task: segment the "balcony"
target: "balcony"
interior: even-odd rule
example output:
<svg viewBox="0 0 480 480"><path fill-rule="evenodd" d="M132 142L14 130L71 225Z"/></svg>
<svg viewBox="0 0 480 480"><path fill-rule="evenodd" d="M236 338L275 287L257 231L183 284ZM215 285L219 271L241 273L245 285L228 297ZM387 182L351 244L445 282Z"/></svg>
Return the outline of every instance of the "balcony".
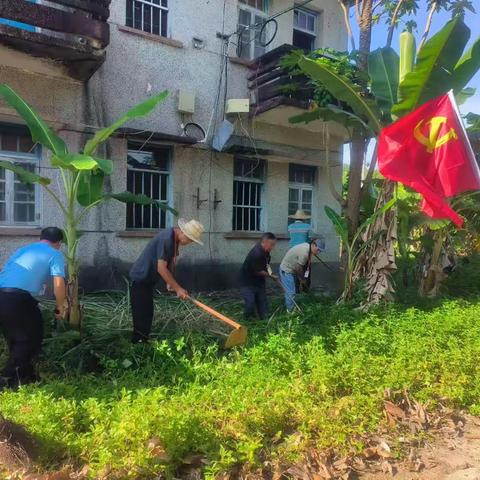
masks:
<svg viewBox="0 0 480 480"><path fill-rule="evenodd" d="M109 43L110 35L108 20L110 0L49 0L41 4L37 4L32 0L0 0L0 19L4 19L0 26L0 44L35 57L50 59L63 65L72 78L86 82L104 62L106 54L105 49Z"/></svg>
<svg viewBox="0 0 480 480"><path fill-rule="evenodd" d="M304 76L294 76L279 64L281 59L295 48L290 45L283 45L260 57L249 66L253 73L248 77L251 103L250 113L252 117L258 117L258 120L277 124L282 120L288 122L288 118L302 110L308 109L313 97L313 88L309 85L308 78ZM274 122L268 121L275 118Z"/></svg>

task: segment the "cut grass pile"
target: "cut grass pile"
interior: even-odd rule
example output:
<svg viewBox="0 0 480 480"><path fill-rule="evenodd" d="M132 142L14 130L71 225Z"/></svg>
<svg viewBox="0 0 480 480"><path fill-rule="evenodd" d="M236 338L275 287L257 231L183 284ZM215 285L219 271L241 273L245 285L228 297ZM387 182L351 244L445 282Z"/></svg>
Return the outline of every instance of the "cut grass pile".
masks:
<svg viewBox="0 0 480 480"><path fill-rule="evenodd" d="M146 346L131 347L121 336L93 352L102 373L79 374L64 365L64 373L59 375L57 360L50 376L48 359L42 366L48 378L42 384L0 394L0 410L4 416L23 425L42 440L41 462L44 468L55 468L61 464L88 465L91 479L110 472L108 478L152 478L161 473L171 473L193 455L200 454L204 460L204 472L207 477L241 464L255 465L265 461L295 461L307 444L342 449L362 449L361 435L376 430L382 419L382 397L385 389L407 389L419 401L440 401L480 414L480 300L445 300L427 309L394 307L366 315L328 301L308 303L299 317L276 316L269 324L250 325L250 341L244 349L221 353L210 338L194 334L187 338L180 332ZM52 349L47 351L48 356L60 354ZM119 301L111 301L112 310ZM99 346L91 341L89 348Z"/></svg>

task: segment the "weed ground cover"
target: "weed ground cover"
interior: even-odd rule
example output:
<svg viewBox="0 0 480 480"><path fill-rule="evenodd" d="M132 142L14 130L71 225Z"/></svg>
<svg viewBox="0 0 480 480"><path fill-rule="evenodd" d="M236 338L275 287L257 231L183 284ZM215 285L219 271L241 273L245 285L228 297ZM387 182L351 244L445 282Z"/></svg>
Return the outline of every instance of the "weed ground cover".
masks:
<svg viewBox="0 0 480 480"><path fill-rule="evenodd" d="M419 401L440 402L480 414L480 300L475 293L468 299L444 299L415 307L403 303L366 314L328 300L315 298L305 301L301 315L289 316L278 314L268 323L251 323L249 342L245 348L227 352L220 351L212 335L191 332L195 318L188 319L185 331L180 323L167 328L160 318L157 327L158 341L133 347L128 342L127 321L119 298L92 299L85 345L75 346L75 338L48 339L42 366L45 380L40 384L0 394L0 410L5 417L23 425L41 440L40 465L46 469L69 463L75 467L88 465L90 478L155 478L160 474L173 474L181 465L201 459L205 476L210 477L239 465L295 461L307 445L321 448L334 447L342 450L363 449L362 436L376 430L382 419L382 400L385 389L406 390ZM228 303L223 307L234 313L239 311L240 305ZM105 327L104 313L111 323Z"/></svg>

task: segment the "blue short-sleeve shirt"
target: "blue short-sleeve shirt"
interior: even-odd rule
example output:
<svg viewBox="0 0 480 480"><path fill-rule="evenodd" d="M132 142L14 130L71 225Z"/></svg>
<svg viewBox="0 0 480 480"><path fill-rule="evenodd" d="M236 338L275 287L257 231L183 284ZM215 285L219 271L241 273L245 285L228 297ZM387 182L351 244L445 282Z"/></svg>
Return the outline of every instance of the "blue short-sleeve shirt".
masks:
<svg viewBox="0 0 480 480"><path fill-rule="evenodd" d="M41 293L44 285L48 282L49 278L54 276L65 277L65 261L62 253L44 242L37 242L19 249L9 258L0 273L0 288L16 288L27 291L33 295L37 295Z"/></svg>
<svg viewBox="0 0 480 480"><path fill-rule="evenodd" d="M311 225L308 223L300 221L296 221L288 226L288 230L290 237L289 247L291 248L297 245L304 243L308 243L309 239L309 234L311 230Z"/></svg>

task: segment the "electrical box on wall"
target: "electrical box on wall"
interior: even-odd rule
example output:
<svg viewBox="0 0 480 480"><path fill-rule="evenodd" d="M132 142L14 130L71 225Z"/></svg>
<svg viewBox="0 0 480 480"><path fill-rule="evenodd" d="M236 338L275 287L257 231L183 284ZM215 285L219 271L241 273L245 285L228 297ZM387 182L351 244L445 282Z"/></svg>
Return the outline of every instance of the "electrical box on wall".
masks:
<svg viewBox="0 0 480 480"><path fill-rule="evenodd" d="M195 111L195 94L192 92L184 90L178 90L178 111L182 113L186 113L193 114Z"/></svg>
<svg viewBox="0 0 480 480"><path fill-rule="evenodd" d="M249 99L231 99L227 101L226 109L226 113L228 114L241 113L248 113L249 111L250 103Z"/></svg>

